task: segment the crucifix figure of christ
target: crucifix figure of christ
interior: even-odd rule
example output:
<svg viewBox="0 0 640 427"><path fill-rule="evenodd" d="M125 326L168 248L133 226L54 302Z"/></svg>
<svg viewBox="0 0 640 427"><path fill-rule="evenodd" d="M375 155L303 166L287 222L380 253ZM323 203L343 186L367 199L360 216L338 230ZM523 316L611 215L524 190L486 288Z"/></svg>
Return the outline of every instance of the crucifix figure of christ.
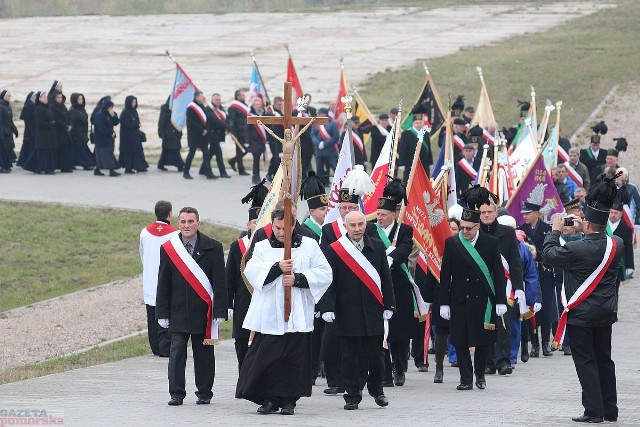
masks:
<svg viewBox="0 0 640 427"><path fill-rule="evenodd" d="M280 197L284 202L284 207L285 211L284 222L285 230L291 230L293 225L292 220L292 201L295 195L290 194L292 169L293 165L293 155L295 144L299 144L299 138L313 123L318 124L324 124L328 123L328 118L324 117L302 117L301 112L304 108L303 101L298 99L298 116L292 116L292 86L291 82L284 82L284 109L282 117L270 116L247 116L247 123L261 125L269 133L283 144L283 153L282 157L283 177L282 189ZM288 322L291 310L291 289L285 286L285 297L284 320ZM291 248L292 242L290 233L285 233L284 252L284 260L291 259ZM284 139L280 138L267 127L266 124L276 124L284 126ZM304 126L302 130L298 130L300 125ZM295 129L291 130L294 125Z"/></svg>

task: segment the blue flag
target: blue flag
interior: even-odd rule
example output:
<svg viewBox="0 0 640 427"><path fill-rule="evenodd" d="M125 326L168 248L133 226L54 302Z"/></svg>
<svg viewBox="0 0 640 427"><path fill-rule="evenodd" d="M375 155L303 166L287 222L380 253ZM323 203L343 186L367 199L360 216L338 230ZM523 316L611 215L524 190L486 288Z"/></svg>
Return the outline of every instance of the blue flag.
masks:
<svg viewBox="0 0 640 427"><path fill-rule="evenodd" d="M174 126L179 130L183 129L186 124L186 112L188 104L193 101L194 94L197 88L190 78L178 63L176 61L176 74L172 92L170 97L171 119Z"/></svg>

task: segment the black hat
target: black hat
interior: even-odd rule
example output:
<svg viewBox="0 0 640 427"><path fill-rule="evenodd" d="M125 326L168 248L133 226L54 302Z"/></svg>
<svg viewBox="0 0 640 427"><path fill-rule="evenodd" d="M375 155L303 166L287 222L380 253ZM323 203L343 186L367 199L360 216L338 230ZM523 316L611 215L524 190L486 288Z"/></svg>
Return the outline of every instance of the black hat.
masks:
<svg viewBox="0 0 640 427"><path fill-rule="evenodd" d="M615 149L608 149L607 151L607 155L613 156L617 158L619 154L617 150Z"/></svg>
<svg viewBox="0 0 640 427"><path fill-rule="evenodd" d="M357 115L353 115L355 116L352 116L350 120L351 120L351 122L358 124L360 123L360 119Z"/></svg>
<svg viewBox="0 0 640 427"><path fill-rule="evenodd" d="M475 113L475 108L473 106L469 106L464 109L464 112L468 112Z"/></svg>
<svg viewBox="0 0 640 427"><path fill-rule="evenodd" d="M465 107L464 100L464 96L459 94L455 101L452 105L451 107L452 115L455 116L459 116L464 109Z"/></svg>
<svg viewBox="0 0 640 427"><path fill-rule="evenodd" d="M618 192L615 182L615 179L623 173L619 172L613 176L605 176L602 182L597 185L592 187L586 197L587 206L585 218L586 220L596 224L606 225L609 217L609 211L614 203Z"/></svg>
<svg viewBox="0 0 640 427"><path fill-rule="evenodd" d="M463 211L461 219L465 221L476 223L480 223L480 213L479 209L482 204L491 205L491 199L494 203L498 203L498 198L486 188L477 184L472 187L464 191L460 196L459 202L463 207Z"/></svg>
<svg viewBox="0 0 640 427"><path fill-rule="evenodd" d="M378 119L381 120L389 119L389 115L385 113L379 115Z"/></svg>
<svg viewBox="0 0 640 427"><path fill-rule="evenodd" d="M351 194L351 191L347 188L341 188L339 191L339 202L347 202L352 203L359 204L359 195L355 194Z"/></svg>
<svg viewBox="0 0 640 427"><path fill-rule="evenodd" d="M396 114L396 116L399 112L398 108L394 107L390 109L390 113L392 114Z"/></svg>
<svg viewBox="0 0 640 427"><path fill-rule="evenodd" d="M257 218L266 197L268 193L268 189L264 185L267 179L263 179L259 184L252 186L250 191L244 198L240 199L243 204L251 201L251 206L249 209L249 221Z"/></svg>
<svg viewBox="0 0 640 427"><path fill-rule="evenodd" d="M473 143L478 143L478 144L482 142L483 129L478 125L476 125L470 129L468 134L469 140Z"/></svg>
<svg viewBox="0 0 640 427"><path fill-rule="evenodd" d="M476 148L473 144L469 143L465 143L467 144L464 144L463 149L468 149L475 150Z"/></svg>
<svg viewBox="0 0 640 427"><path fill-rule="evenodd" d="M453 123L455 125L460 125L465 126L467 124L465 120L459 117L455 117Z"/></svg>
<svg viewBox="0 0 640 427"><path fill-rule="evenodd" d="M0 93L0 99L4 99L4 97L8 91L6 90L2 90Z"/></svg>
<svg viewBox="0 0 640 427"><path fill-rule="evenodd" d="M600 143L600 135L604 135L608 132L608 128L604 121L600 121L599 123L595 125L590 129L595 133L591 135L591 143Z"/></svg>
<svg viewBox="0 0 640 427"><path fill-rule="evenodd" d="M307 201L308 209L316 209L324 206L328 206L328 198L325 189L323 179L316 175L314 171L309 171L307 176L301 183L301 197Z"/></svg>
<svg viewBox="0 0 640 427"><path fill-rule="evenodd" d="M581 205L580 200L576 198L576 199L571 200L563 205L564 208L567 212L571 210L577 209L581 209Z"/></svg>
<svg viewBox="0 0 640 427"><path fill-rule="evenodd" d="M405 204L408 202L406 196L406 188L400 179L395 179L389 176L388 175L389 180L383 191L383 196L378 199L378 209L382 209L394 212L396 211L399 204L404 200Z"/></svg>
<svg viewBox="0 0 640 427"><path fill-rule="evenodd" d="M612 139L617 142L616 143L615 149L619 151L619 152L623 151L627 151L628 144L625 138L619 137L621 138L616 138Z"/></svg>
<svg viewBox="0 0 640 427"><path fill-rule="evenodd" d="M517 100L520 110L520 117L525 117L529 110L530 110L531 104L531 103L527 101L523 101Z"/></svg>
<svg viewBox="0 0 640 427"><path fill-rule="evenodd" d="M526 201L522 203L521 213L527 213L536 212L540 210L541 209L541 205L534 203Z"/></svg>

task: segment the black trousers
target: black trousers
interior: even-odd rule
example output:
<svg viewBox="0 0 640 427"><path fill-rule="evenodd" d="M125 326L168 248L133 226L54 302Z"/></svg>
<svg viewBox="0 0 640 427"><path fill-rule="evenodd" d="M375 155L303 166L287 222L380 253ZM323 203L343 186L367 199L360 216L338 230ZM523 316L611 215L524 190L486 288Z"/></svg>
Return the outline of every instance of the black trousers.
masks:
<svg viewBox="0 0 640 427"><path fill-rule="evenodd" d="M320 358L322 339L324 332L324 327L325 323L322 318L314 318L314 329L312 333L312 346L311 350L312 358L312 379L315 380L320 372Z"/></svg>
<svg viewBox="0 0 640 427"><path fill-rule="evenodd" d="M410 340L400 340L400 341L389 342L389 349L385 351L385 364L384 379L387 380L392 378L392 370L396 372L396 375L401 374L407 371L407 356L410 344Z"/></svg>
<svg viewBox="0 0 640 427"><path fill-rule="evenodd" d="M253 178L258 181L253 183L255 184L259 183L260 177L260 162L262 154L263 153L252 153L253 159L253 165L252 172Z"/></svg>
<svg viewBox="0 0 640 427"><path fill-rule="evenodd" d="M514 310L518 310L518 307L514 305L513 307L507 305L507 311L503 316L504 322L499 317L496 325L497 335L497 339L495 343L490 346L487 366L493 370L500 369L501 367L510 365L511 341L511 328L509 319L510 319Z"/></svg>
<svg viewBox="0 0 640 427"><path fill-rule="evenodd" d="M243 157L249 152L242 149L236 144L234 142L235 148L235 156L232 160L237 164L237 170L239 173L243 173L247 171L246 170L243 161ZM243 141L238 138L239 143L242 145Z"/></svg>
<svg viewBox="0 0 640 427"><path fill-rule="evenodd" d="M618 414L616 384L615 365L611 358L611 344L612 326L600 327L584 327L567 324L567 331L571 337L571 345L572 355L582 390L582 403L585 409L584 414L591 417L603 416L610 418L617 418Z"/></svg>
<svg viewBox="0 0 640 427"><path fill-rule="evenodd" d="M343 384L346 390L344 400L348 403L359 403L362 399L362 391L366 382L369 394L375 397L383 394L382 379L383 379L384 363L382 341L383 337L380 334L375 336L340 336L340 345L342 358L341 369Z"/></svg>
<svg viewBox="0 0 640 427"><path fill-rule="evenodd" d="M187 344L190 336L191 336L194 363L194 368L195 384L197 389L196 396L204 398L211 398L213 394L212 391L215 375L215 364L214 345L203 345L204 334L192 334L187 333L173 332L171 335L171 345L168 368L169 388L169 392L172 398L174 397L184 399L186 393L185 372L187 356Z"/></svg>
<svg viewBox="0 0 640 427"><path fill-rule="evenodd" d="M155 313L155 307L147 304L146 306L148 330L148 340L153 354L164 357L168 357L170 353L171 339L169 330L158 325Z"/></svg>
<svg viewBox="0 0 640 427"><path fill-rule="evenodd" d="M411 356L413 357L415 366L418 368L422 366L429 366L428 358L427 356L426 363L423 363L424 357L424 342L425 328L431 326L424 322L420 322L417 327L411 342ZM435 338L434 337L432 332L431 339ZM429 343L427 343L427 348L428 350Z"/></svg>
<svg viewBox="0 0 640 427"><path fill-rule="evenodd" d="M489 346L476 346L475 348L473 364L472 362L469 348L465 346L463 347L456 346L457 360L459 364L460 380L461 384L473 384L473 374L475 373L476 377L483 378L485 373L489 351Z"/></svg>
<svg viewBox="0 0 640 427"><path fill-rule="evenodd" d="M282 143L271 141L269 143L270 150L272 155L267 173L273 177L276 173L281 161L280 157L281 151L280 147Z"/></svg>
<svg viewBox="0 0 640 427"><path fill-rule="evenodd" d="M248 338L236 338L234 343L238 362L238 368L240 372L240 370L245 357L248 350Z"/></svg>
<svg viewBox="0 0 640 427"><path fill-rule="evenodd" d="M215 157L216 162L220 175L225 175L226 173L222 151L220 145L220 141L210 141L209 145L210 161ZM203 175L207 175L207 170L203 161L203 164L200 169L199 173ZM209 165L209 170L211 171L210 163Z"/></svg>
<svg viewBox="0 0 640 427"><path fill-rule="evenodd" d="M192 161L195 155L197 148L201 148L203 155L202 165L201 168L201 172L205 172L203 174L208 176L212 173L210 165L210 160L211 160L209 151L207 146L205 145L201 147L189 147L189 152L185 161L184 172L185 174L189 173Z"/></svg>

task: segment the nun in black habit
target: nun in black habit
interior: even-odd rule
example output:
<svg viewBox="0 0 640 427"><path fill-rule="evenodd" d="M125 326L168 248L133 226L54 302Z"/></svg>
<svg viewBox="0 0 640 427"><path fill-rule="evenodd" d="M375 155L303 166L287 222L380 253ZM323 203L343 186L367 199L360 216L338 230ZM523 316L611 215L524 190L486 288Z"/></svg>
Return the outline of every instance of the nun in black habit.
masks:
<svg viewBox="0 0 640 427"><path fill-rule="evenodd" d="M88 115L85 106L86 103L84 95L80 93L72 93L70 98L71 102L71 106L69 110L69 116L71 123L71 137L73 145L74 161L74 166L79 166L86 170L92 170L95 165L95 158L87 144L89 139L88 135L89 127Z"/></svg>
<svg viewBox="0 0 640 427"><path fill-rule="evenodd" d="M37 98L35 93L32 90L26 97L19 119L24 121L23 141L16 165L22 167L25 163L35 148L35 103Z"/></svg>
<svg viewBox="0 0 640 427"><path fill-rule="evenodd" d="M125 100L125 105L120 120L120 145L119 149L120 153L119 161L121 166L125 168L125 173L129 174L137 172L146 172L149 166L145 158L142 143L142 137L143 133L139 130L141 126L137 109L137 98L129 94Z"/></svg>

